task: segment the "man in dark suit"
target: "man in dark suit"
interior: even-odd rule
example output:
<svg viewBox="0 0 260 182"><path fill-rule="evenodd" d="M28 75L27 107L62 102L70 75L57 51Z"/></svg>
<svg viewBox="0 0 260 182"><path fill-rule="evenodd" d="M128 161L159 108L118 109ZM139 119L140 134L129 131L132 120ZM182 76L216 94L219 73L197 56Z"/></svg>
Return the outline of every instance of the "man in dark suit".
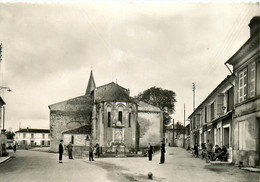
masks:
<svg viewBox="0 0 260 182"><path fill-rule="evenodd" d="M165 161L165 144L163 139L161 142L161 153L160 164L163 164Z"/></svg>
<svg viewBox="0 0 260 182"><path fill-rule="evenodd" d="M62 157L64 149L63 148L63 140L60 140L59 149L59 163L62 163Z"/></svg>
<svg viewBox="0 0 260 182"><path fill-rule="evenodd" d="M90 143L89 152L89 161L94 161L93 156L94 148L92 143Z"/></svg>
<svg viewBox="0 0 260 182"><path fill-rule="evenodd" d="M152 161L153 148L152 144L151 146L149 142L148 147L148 155L149 161Z"/></svg>

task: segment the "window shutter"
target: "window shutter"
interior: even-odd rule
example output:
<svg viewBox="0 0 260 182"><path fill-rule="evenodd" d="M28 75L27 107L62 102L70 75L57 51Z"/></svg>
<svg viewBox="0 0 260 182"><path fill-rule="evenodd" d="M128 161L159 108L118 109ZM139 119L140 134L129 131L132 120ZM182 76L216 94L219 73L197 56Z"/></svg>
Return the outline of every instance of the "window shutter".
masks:
<svg viewBox="0 0 260 182"><path fill-rule="evenodd" d="M223 115L224 113L223 107L224 105L224 94L219 94L217 97L217 117L219 117Z"/></svg>
<svg viewBox="0 0 260 182"><path fill-rule="evenodd" d="M255 95L255 85L256 75L255 77L256 73L256 67L255 62L254 62L250 64L249 69L248 82L249 80L249 91L248 89L249 95L248 93L249 97L254 97Z"/></svg>

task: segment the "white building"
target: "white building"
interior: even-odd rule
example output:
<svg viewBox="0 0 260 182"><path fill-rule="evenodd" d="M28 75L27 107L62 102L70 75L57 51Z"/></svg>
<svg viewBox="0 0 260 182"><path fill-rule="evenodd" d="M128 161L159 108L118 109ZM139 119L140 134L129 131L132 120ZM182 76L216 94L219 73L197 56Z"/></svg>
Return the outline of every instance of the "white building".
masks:
<svg viewBox="0 0 260 182"><path fill-rule="evenodd" d="M35 129L28 128L24 129L20 129L20 130L15 132L15 140L18 145L22 145L39 146L50 146L50 130L48 129Z"/></svg>

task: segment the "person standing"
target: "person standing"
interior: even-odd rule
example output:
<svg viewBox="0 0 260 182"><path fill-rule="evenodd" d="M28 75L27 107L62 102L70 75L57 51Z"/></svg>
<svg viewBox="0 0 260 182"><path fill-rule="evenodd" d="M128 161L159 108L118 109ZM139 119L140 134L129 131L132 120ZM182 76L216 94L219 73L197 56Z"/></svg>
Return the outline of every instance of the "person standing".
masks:
<svg viewBox="0 0 260 182"><path fill-rule="evenodd" d="M16 144L14 144L13 149L14 153L16 153Z"/></svg>
<svg viewBox="0 0 260 182"><path fill-rule="evenodd" d="M68 153L69 159L73 159L72 155L72 151L73 145L72 147L72 143L71 141L67 147L68 149Z"/></svg>
<svg viewBox="0 0 260 182"><path fill-rule="evenodd" d="M194 151L195 157L198 157L198 147L197 142L194 146Z"/></svg>
<svg viewBox="0 0 260 182"><path fill-rule="evenodd" d="M94 148L92 143L90 143L89 152L89 161L94 161L93 156L93 154Z"/></svg>
<svg viewBox="0 0 260 182"><path fill-rule="evenodd" d="M96 144L96 154L98 158L100 157L100 153L99 144Z"/></svg>
<svg viewBox="0 0 260 182"><path fill-rule="evenodd" d="M63 140L60 140L59 149L59 163L62 163L62 157L64 149L63 148Z"/></svg>
<svg viewBox="0 0 260 182"><path fill-rule="evenodd" d="M152 161L153 148L152 144L151 146L149 142L148 147L148 155L149 161Z"/></svg>
<svg viewBox="0 0 260 182"><path fill-rule="evenodd" d="M165 162L165 144L163 139L161 142L161 153L160 164L166 163Z"/></svg>

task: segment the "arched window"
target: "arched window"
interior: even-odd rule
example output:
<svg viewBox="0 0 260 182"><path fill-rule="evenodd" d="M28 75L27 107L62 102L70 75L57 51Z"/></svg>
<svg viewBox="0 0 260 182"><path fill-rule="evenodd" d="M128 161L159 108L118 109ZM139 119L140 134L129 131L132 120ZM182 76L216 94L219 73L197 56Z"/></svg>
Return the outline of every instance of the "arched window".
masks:
<svg viewBox="0 0 260 182"><path fill-rule="evenodd" d="M112 126L111 125L111 112L108 112L108 127Z"/></svg>
<svg viewBox="0 0 260 182"><path fill-rule="evenodd" d="M119 111L118 116L118 122L119 120L122 124L122 111Z"/></svg>
<svg viewBox="0 0 260 182"><path fill-rule="evenodd" d="M71 139L71 143L74 144L74 136L72 134Z"/></svg>
<svg viewBox="0 0 260 182"><path fill-rule="evenodd" d="M131 113L129 113L129 119L128 117L129 123L129 128L131 128Z"/></svg>

